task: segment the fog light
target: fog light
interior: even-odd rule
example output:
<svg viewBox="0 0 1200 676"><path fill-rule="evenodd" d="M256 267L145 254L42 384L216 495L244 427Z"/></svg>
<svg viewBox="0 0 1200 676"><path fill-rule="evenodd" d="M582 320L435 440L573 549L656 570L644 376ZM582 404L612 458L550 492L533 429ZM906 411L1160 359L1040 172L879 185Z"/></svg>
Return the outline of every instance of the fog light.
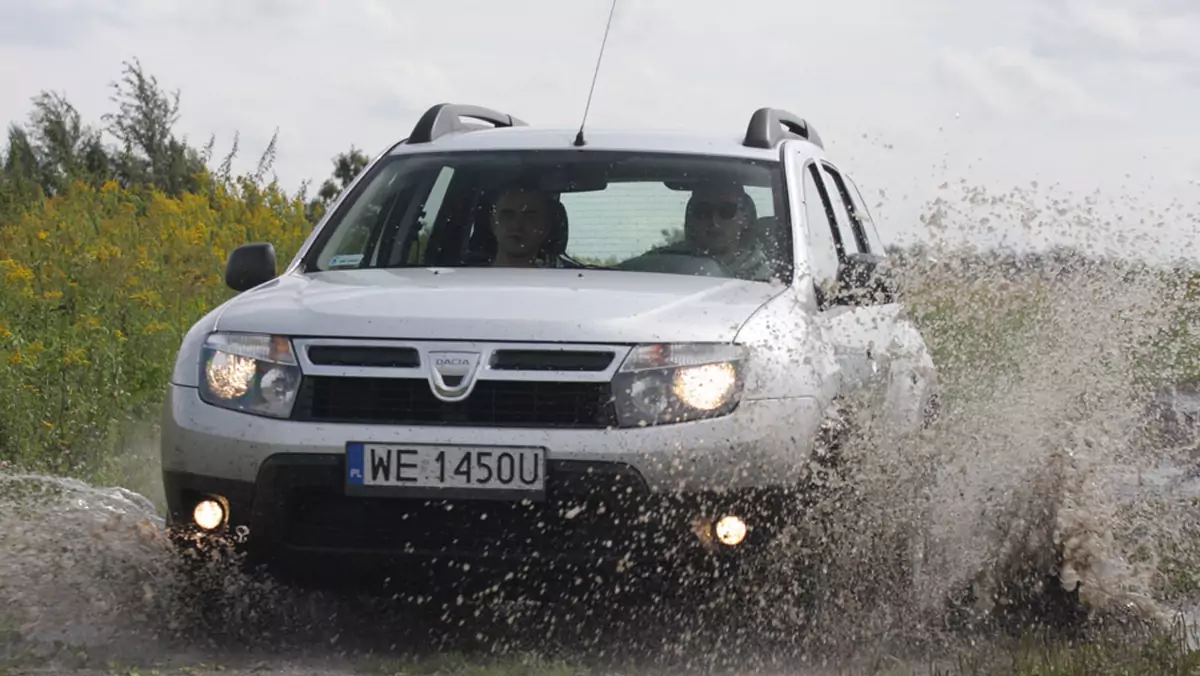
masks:
<svg viewBox="0 0 1200 676"><path fill-rule="evenodd" d="M201 529L208 530L213 530L220 526L224 519L224 509L220 503L211 499L207 499L199 502L194 509L193 516L195 522Z"/></svg>
<svg viewBox="0 0 1200 676"><path fill-rule="evenodd" d="M745 538L747 531L747 527L744 521L738 517L734 516L725 516L716 522L714 530L717 538L722 544L729 546L735 546L741 543Z"/></svg>

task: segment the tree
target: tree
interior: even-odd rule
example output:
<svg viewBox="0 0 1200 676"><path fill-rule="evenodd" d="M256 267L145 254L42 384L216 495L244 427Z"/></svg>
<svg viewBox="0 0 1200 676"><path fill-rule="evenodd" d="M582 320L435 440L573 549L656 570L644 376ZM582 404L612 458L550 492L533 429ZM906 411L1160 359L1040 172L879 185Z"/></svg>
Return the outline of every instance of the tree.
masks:
<svg viewBox="0 0 1200 676"><path fill-rule="evenodd" d="M107 130L120 144L114 160L116 178L127 185L138 184L154 185L168 194L176 195L197 188L196 175L206 170L203 154L175 136L172 130L179 118L179 90L169 95L159 89L156 77L145 75L138 59L124 63L124 78L111 84L114 90L111 100L118 104L118 112L102 115Z"/></svg>
<svg viewBox="0 0 1200 676"><path fill-rule="evenodd" d="M174 196L202 189L201 175L208 173L220 183L237 183L232 171L232 162L239 149L236 132L230 152L212 169L215 136L201 148L194 147L174 130L180 116L180 91L164 92L155 77L146 73L137 58L123 63L122 77L110 84L116 109L101 116L101 126L86 125L80 114L63 93L43 91L32 99L33 108L25 124L9 124L6 144L0 152L0 213L11 213L11 207L27 204L40 198L59 194L76 180L98 185L113 179L124 187L147 186ZM313 203L330 202L370 160L354 147L336 157L334 176L321 187L322 199ZM277 128L248 181L264 183L275 158L278 135Z"/></svg>
<svg viewBox="0 0 1200 676"><path fill-rule="evenodd" d="M43 92L33 98L34 108L30 116L28 140L32 156L27 159L37 166L35 175L47 195L60 194L73 180L104 181L111 175L110 159L103 145L100 132L84 124L78 111L62 94Z"/></svg>
<svg viewBox="0 0 1200 676"><path fill-rule="evenodd" d="M26 130L15 124L9 126L7 147L0 155L0 166L3 170L0 174L0 214L10 213L12 206L31 203L44 193L40 182L41 168L39 160Z"/></svg>
<svg viewBox="0 0 1200 676"><path fill-rule="evenodd" d="M88 125L63 93L43 91L33 98L33 108L25 125L10 124L6 148L0 151L0 197L6 205L61 193L71 182L80 180L97 185L113 179L124 186L151 186L173 196L200 189L199 175L210 170L215 136L202 148L195 148L173 130L179 119L179 91L168 93L160 88L156 78L144 72L139 61L123 62L123 78L111 84L117 111L103 114L99 128ZM262 181L275 157L277 129L251 178ZM238 150L236 135L232 149L222 162L216 179L231 181L231 163Z"/></svg>
<svg viewBox="0 0 1200 676"><path fill-rule="evenodd" d="M332 160L334 167L331 177L323 182L318 192L317 197L307 203L307 211L310 222L316 223L321 218L328 207L349 185L354 179L370 162L370 158L363 152L352 145L349 151L337 154Z"/></svg>

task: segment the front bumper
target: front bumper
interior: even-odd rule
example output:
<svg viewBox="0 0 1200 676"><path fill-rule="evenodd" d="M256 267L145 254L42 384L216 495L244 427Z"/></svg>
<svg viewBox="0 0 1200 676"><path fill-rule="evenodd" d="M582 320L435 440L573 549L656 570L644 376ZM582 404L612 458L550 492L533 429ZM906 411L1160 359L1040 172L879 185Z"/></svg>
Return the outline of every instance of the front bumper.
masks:
<svg viewBox="0 0 1200 676"><path fill-rule="evenodd" d="M272 558L292 559L299 555L368 555L390 559L489 559L507 561L559 560L585 563L684 560L696 555L729 553L721 546L710 543L696 529L727 512L743 516L751 530L736 552L761 549L788 515L790 491L803 477L802 469L821 418L814 399L807 398L746 402L733 414L721 419L636 430L546 430L303 423L256 417L209 406L200 400L194 388L171 387L163 418L162 457L169 518L173 524L189 524L195 502L210 494L228 501L229 529L248 528L248 550ZM537 503L523 502L347 497L344 448L347 440L424 443L537 445L547 449L547 500Z"/></svg>
<svg viewBox="0 0 1200 676"><path fill-rule="evenodd" d="M528 502L347 496L343 490L344 458L329 454L280 454L266 459L255 482L232 481L175 472L163 472L171 523L188 525L192 509L199 500L216 495L227 505L229 520L223 532L247 529L245 549L257 561L289 564L318 562L331 570L341 563L454 562L473 561L563 571L593 566L644 569L662 564L688 565L704 561L724 561L766 548L788 513L789 494L773 489L725 493L653 494L630 467L605 463L550 461L546 501ZM706 527L725 513L741 516L750 526L746 539L737 548L728 548L714 541Z"/></svg>

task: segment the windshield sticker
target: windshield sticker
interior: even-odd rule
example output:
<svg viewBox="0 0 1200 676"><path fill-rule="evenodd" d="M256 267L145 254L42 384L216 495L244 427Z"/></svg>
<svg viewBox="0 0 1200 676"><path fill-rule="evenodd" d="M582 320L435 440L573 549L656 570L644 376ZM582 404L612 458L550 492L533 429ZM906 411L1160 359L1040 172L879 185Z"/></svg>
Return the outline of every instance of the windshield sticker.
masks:
<svg viewBox="0 0 1200 676"><path fill-rule="evenodd" d="M357 266L365 256L360 253L358 254L343 254L335 256L328 262L328 267L333 268L352 267Z"/></svg>

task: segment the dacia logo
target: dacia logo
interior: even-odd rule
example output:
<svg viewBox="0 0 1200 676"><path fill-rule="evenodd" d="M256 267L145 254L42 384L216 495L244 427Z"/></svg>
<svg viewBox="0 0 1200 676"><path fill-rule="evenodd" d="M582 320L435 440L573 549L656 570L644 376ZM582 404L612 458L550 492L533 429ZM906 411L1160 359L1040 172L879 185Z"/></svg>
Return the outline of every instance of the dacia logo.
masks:
<svg viewBox="0 0 1200 676"><path fill-rule="evenodd" d="M475 352L435 352L429 354L430 361L429 376L430 384L435 396L444 401L457 401L469 392L474 382L481 355Z"/></svg>

